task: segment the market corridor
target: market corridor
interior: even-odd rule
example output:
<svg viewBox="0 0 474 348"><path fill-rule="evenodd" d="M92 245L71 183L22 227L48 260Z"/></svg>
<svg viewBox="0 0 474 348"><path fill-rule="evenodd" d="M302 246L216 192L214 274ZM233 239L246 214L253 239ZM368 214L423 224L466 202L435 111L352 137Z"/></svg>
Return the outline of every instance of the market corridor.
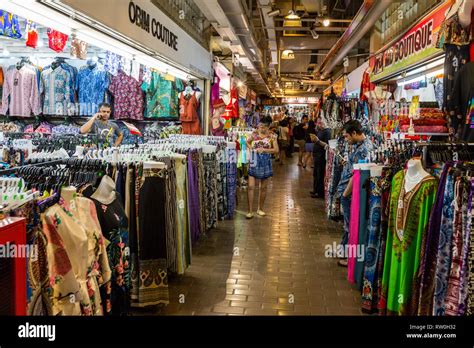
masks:
<svg viewBox="0 0 474 348"><path fill-rule="evenodd" d="M309 192L312 186L312 169L297 167L295 157L293 163L282 166L274 162L274 176L269 186L265 211L268 215L263 218L256 216L251 220L244 219L247 206L245 189L238 190L239 202L234 220L220 222L218 228L212 230L198 242L193 251L192 264L183 276L170 278L170 304L158 313L167 315L360 315L360 295L346 280L347 270L337 266L336 260L324 256L325 246L339 240L341 228L339 224L326 219L323 200L310 198Z"/></svg>

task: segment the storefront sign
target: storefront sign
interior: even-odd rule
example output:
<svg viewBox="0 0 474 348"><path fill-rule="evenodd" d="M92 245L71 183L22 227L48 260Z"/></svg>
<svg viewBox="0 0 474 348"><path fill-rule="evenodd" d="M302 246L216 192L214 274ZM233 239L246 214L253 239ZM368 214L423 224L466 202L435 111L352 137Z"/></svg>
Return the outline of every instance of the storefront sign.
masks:
<svg viewBox="0 0 474 348"><path fill-rule="evenodd" d="M262 104L265 106L277 106L282 105L282 100L279 98L270 98L272 99L268 99L264 100Z"/></svg>
<svg viewBox="0 0 474 348"><path fill-rule="evenodd" d="M85 15L105 26L139 43L147 48L156 52L170 61L178 64L192 73L204 78L212 79L212 65L211 54L188 34L176 23L171 19L149 0L135 0L131 1L123 0L60 0L60 2Z"/></svg>
<svg viewBox="0 0 474 348"><path fill-rule="evenodd" d="M370 67L372 68L371 77L371 81L376 81L400 72L412 66L420 63L441 53L443 51L435 47L437 36L441 25L445 18L446 11L449 9L449 1L438 7L421 20L399 39L385 48L370 59Z"/></svg>

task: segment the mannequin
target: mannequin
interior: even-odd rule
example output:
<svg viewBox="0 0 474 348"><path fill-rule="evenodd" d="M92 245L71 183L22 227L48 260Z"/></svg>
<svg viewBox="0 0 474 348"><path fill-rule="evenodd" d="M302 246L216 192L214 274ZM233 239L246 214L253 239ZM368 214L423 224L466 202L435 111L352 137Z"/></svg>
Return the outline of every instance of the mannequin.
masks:
<svg viewBox="0 0 474 348"><path fill-rule="evenodd" d="M405 192L411 191L417 184L430 175L429 173L425 171L419 158L413 158L408 161L406 174L405 179Z"/></svg>
<svg viewBox="0 0 474 348"><path fill-rule="evenodd" d="M469 27L471 23L471 15L474 5L474 0L464 0L460 5L458 11L459 21L461 25L465 28Z"/></svg>
<svg viewBox="0 0 474 348"><path fill-rule="evenodd" d="M91 197L92 198L100 202L105 205L110 204L116 199L115 187L115 183L112 178L108 177L110 176L105 175L102 179L98 188Z"/></svg>
<svg viewBox="0 0 474 348"><path fill-rule="evenodd" d="M201 133L199 121L198 111L199 103L201 92L194 89L194 83L191 81L189 81L184 91L179 94L179 110L180 120L182 123L182 130L183 134L191 134L198 135Z"/></svg>
<svg viewBox="0 0 474 348"><path fill-rule="evenodd" d="M76 187L72 186L68 186L61 189L61 196L69 207L70 203L70 202L74 200L77 196L77 191Z"/></svg>
<svg viewBox="0 0 474 348"><path fill-rule="evenodd" d="M392 92L384 91L381 86L375 86L374 90L367 91L364 95L366 96L371 108L372 116L371 118L373 122L378 123L380 118L380 108L383 107L388 100L392 96Z"/></svg>

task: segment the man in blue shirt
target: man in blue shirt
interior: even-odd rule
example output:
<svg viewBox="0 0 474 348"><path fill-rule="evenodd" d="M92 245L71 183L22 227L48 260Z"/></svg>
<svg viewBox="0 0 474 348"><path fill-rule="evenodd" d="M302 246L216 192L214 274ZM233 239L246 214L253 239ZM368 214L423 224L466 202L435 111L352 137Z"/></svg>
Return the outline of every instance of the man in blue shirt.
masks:
<svg viewBox="0 0 474 348"><path fill-rule="evenodd" d="M343 134L346 141L353 147L349 153L348 160L343 162L343 169L339 183L336 190L336 196L341 198L341 202L344 219L344 231L341 244L344 248L348 244L351 203L353 166L361 161L366 160L369 156L370 151L373 149L373 145L363 132L360 122L356 120L351 120L344 125ZM340 266L347 267L347 259L343 259L338 262Z"/></svg>

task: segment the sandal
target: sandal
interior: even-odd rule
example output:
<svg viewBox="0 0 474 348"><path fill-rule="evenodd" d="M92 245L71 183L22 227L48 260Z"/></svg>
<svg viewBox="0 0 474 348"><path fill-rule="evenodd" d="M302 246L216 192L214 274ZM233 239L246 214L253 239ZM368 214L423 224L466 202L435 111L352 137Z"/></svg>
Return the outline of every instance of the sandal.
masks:
<svg viewBox="0 0 474 348"><path fill-rule="evenodd" d="M253 213L247 213L246 216L247 219L252 219L254 215Z"/></svg>

